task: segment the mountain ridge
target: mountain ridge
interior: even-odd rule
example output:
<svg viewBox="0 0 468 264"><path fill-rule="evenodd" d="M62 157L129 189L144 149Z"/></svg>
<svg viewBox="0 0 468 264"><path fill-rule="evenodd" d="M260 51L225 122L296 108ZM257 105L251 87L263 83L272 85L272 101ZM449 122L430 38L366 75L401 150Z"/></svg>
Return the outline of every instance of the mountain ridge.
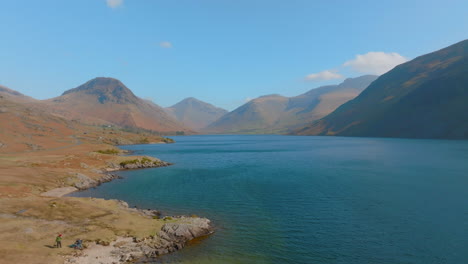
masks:
<svg viewBox="0 0 468 264"><path fill-rule="evenodd" d="M309 122L320 118L331 112L343 103L355 97L377 77L369 74L354 78L349 78L337 85L328 85L312 89L300 95L292 97L287 97L275 94L262 96L253 99L222 117L202 130L204 133L286 133L292 129L300 127Z"/></svg>
<svg viewBox="0 0 468 264"><path fill-rule="evenodd" d="M418 57L408 62L401 64L380 77L357 97L343 105L327 116L294 132L303 135L330 135L353 136L390 137L423 138L468 138L468 82L468 39L447 47Z"/></svg>

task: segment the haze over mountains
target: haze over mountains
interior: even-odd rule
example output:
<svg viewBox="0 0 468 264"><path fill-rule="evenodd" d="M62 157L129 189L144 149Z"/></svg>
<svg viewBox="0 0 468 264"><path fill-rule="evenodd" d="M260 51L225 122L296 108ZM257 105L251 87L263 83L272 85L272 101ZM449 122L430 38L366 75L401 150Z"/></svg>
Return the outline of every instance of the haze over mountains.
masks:
<svg viewBox="0 0 468 264"><path fill-rule="evenodd" d="M267 95L252 100L222 117L202 130L207 133L235 133L239 134L248 133L284 133L302 126L307 123L321 118L330 113L342 104L354 98L378 77L377 76L369 75L347 79L339 85L332 85L320 87L295 97L286 97L279 95Z"/></svg>
<svg viewBox="0 0 468 264"><path fill-rule="evenodd" d="M455 139L468 138L468 39L432 53L418 57L411 61L400 65L377 79L363 92L357 97L341 106L329 115L297 131L296 134L307 135L329 135L375 137L435 138L451 138Z"/></svg>
<svg viewBox="0 0 468 264"><path fill-rule="evenodd" d="M185 126L198 131L203 128L210 124L228 112L227 110L214 106L211 104L204 102L192 97L189 97L170 107L164 108L166 112L179 121Z"/></svg>

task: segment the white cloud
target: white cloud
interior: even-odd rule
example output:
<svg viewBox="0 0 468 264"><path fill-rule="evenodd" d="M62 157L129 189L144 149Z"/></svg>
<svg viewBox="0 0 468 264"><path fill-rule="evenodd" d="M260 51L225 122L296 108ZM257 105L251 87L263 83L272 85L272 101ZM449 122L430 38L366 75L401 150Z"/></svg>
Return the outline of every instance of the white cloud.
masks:
<svg viewBox="0 0 468 264"><path fill-rule="evenodd" d="M245 104L246 103L250 101L254 99L250 97L246 97L244 100Z"/></svg>
<svg viewBox="0 0 468 264"><path fill-rule="evenodd" d="M365 54L360 54L356 55L355 59L346 62L342 65L348 67L358 72L370 74L375 74L380 75L385 73L392 69L396 66L409 60L397 53L373 52L369 52Z"/></svg>
<svg viewBox="0 0 468 264"><path fill-rule="evenodd" d="M123 2L123 0L106 0L107 6L111 8L116 8L122 6Z"/></svg>
<svg viewBox="0 0 468 264"><path fill-rule="evenodd" d="M310 74L305 77L305 80L310 81L320 81L324 80L341 79L345 77L336 72L328 70L327 70L317 73Z"/></svg>
<svg viewBox="0 0 468 264"><path fill-rule="evenodd" d="M172 48L173 46L171 42L167 41L162 41L164 42L160 42L159 45L160 47L165 48Z"/></svg>

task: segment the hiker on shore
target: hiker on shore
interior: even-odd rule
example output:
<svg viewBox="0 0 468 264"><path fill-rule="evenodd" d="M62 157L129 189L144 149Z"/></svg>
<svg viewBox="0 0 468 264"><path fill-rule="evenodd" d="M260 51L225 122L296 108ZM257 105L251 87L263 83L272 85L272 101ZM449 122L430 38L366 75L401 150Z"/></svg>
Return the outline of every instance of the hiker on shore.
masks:
<svg viewBox="0 0 468 264"><path fill-rule="evenodd" d="M56 237L55 242L55 246L56 248L60 248L62 247L61 243L62 239L62 234L60 234Z"/></svg>

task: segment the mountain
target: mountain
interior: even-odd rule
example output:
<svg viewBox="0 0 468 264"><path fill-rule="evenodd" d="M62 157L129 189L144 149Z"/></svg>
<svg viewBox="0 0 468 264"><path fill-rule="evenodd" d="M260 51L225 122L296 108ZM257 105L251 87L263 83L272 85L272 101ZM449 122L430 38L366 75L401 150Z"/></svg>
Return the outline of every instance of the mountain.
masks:
<svg viewBox="0 0 468 264"><path fill-rule="evenodd" d="M32 98L21 93L4 86L0 85L0 96L1 96L11 101L20 102L32 102L36 100Z"/></svg>
<svg viewBox="0 0 468 264"><path fill-rule="evenodd" d="M381 137L428 138L468 139L468 39L456 44L432 53L421 56L398 66L380 77L356 98L343 105L324 118L296 131L297 134L308 135L327 135Z"/></svg>
<svg viewBox="0 0 468 264"><path fill-rule="evenodd" d="M229 112L224 109L219 108L212 105L208 103L204 102L192 97L185 99L174 105L170 107L163 109L168 113L179 121L185 126L190 128L194 130L199 130L204 127L205 127L227 113Z"/></svg>
<svg viewBox="0 0 468 264"><path fill-rule="evenodd" d="M79 119L88 123L94 123L113 124L125 127L136 127L161 132L190 131L176 120L167 114L162 108L151 102L139 98L119 80L111 78L99 77L87 82L73 89L64 92L61 96L44 101L50 107L54 109L56 114L60 114L68 118L72 118Z"/></svg>
<svg viewBox="0 0 468 264"><path fill-rule="evenodd" d="M369 75L359 77L346 79L343 83L336 85L323 86L309 91L301 95L293 97L287 97L279 95L266 95L252 100L231 112L225 115L218 120L206 127L203 131L207 133L284 133L301 127L308 123L321 118L330 113L342 104L354 98L372 82L377 78L377 76Z"/></svg>

